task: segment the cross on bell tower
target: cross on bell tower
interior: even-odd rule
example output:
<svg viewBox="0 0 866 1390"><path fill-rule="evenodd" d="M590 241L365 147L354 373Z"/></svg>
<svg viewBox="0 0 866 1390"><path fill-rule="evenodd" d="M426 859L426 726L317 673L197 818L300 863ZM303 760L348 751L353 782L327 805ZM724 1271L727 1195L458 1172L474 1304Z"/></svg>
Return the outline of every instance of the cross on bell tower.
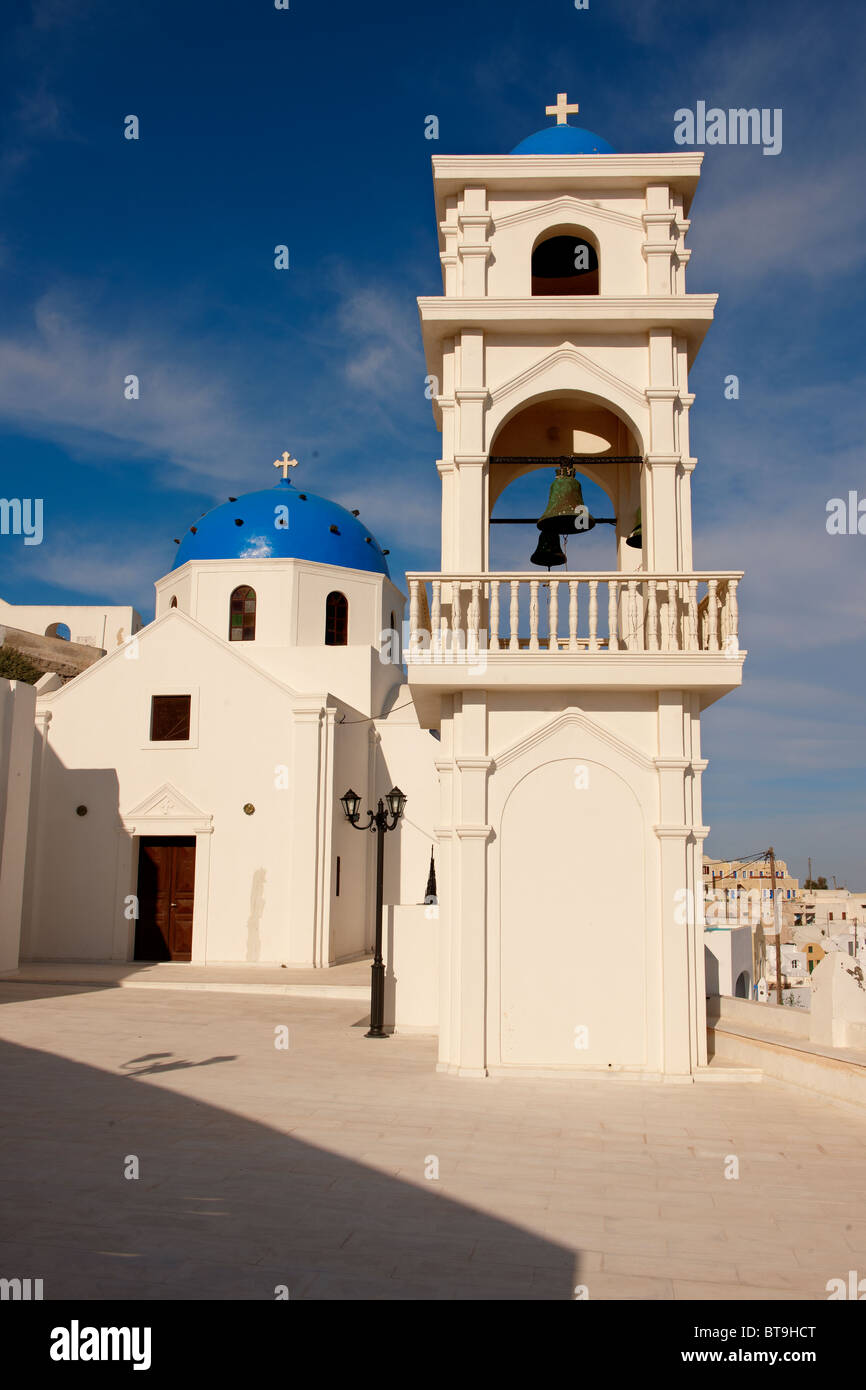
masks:
<svg viewBox="0 0 866 1390"><path fill-rule="evenodd" d="M556 104L546 106L545 111L547 115L556 117L556 125L563 125L567 124L567 116L570 114L577 114L579 111L579 103L568 104L567 93L562 92L557 94L557 99Z"/></svg>

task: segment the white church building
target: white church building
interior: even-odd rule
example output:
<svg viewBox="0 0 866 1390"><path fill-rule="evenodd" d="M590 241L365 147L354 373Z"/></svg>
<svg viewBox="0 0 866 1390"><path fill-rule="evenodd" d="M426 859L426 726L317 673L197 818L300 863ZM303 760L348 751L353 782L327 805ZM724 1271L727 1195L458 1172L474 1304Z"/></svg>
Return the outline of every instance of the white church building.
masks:
<svg viewBox="0 0 866 1390"><path fill-rule="evenodd" d="M702 165L700 153L617 155L599 137L566 122L576 110L562 95L548 111L557 121L505 154L432 159L444 294L418 300L441 449L441 570L408 574L404 595L363 518L306 490L286 453L276 483L216 506L185 533L171 570L156 581L156 617L71 680L47 675L38 683L24 762L12 705L33 696L17 685L0 703L8 767L30 763L29 815L20 863L20 959L34 961L151 961L324 968L368 954L374 930L375 840L347 823L339 798L351 785L369 808L396 783L407 796L405 816L384 847L389 1023L438 1033L439 1069L473 1077L501 1071L622 1071L685 1079L706 1065L702 899L701 711L740 684L745 653L738 647L737 573L696 570L692 554L689 368L712 321L716 296L686 293L688 214ZM490 568L492 510L514 480L540 469L556 486L534 539L536 568L497 572ZM561 539L607 520L615 537L615 568L593 573L567 567ZM611 518L592 518L582 503L581 476L609 498ZM425 903L432 848L438 901ZM22 629L21 610L4 604L3 620Z"/></svg>

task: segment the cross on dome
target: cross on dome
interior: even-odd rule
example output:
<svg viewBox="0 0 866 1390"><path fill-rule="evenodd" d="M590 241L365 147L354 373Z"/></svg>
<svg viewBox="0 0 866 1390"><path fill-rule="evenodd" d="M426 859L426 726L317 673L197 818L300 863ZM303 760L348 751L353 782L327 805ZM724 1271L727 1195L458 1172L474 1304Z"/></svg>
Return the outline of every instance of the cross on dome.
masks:
<svg viewBox="0 0 866 1390"><path fill-rule="evenodd" d="M298 466L298 461L291 456L288 451L284 451L281 459L275 460L272 466L283 469L283 480L287 481L289 469Z"/></svg>
<svg viewBox="0 0 866 1390"><path fill-rule="evenodd" d="M577 114L579 111L579 103L568 104L567 93L563 92L557 94L557 99L556 104L546 106L545 111L547 115L556 117L556 125L563 125L567 124L567 116L570 114Z"/></svg>

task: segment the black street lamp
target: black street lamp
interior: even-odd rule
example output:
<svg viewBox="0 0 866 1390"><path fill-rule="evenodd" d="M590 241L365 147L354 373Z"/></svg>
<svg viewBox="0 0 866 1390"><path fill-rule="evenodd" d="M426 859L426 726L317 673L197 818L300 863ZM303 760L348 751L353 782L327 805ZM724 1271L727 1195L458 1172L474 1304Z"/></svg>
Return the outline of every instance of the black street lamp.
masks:
<svg viewBox="0 0 866 1390"><path fill-rule="evenodd" d="M376 812L368 811L368 825L358 825L361 799L351 788L340 798L347 820L356 829L374 831L377 835L376 922L374 957L371 969L371 989L370 1028L364 1037L371 1038L387 1038L383 1025L384 1017L384 965L382 948L384 837L387 832L395 829L403 813L407 798L398 787L393 787L384 800L380 797Z"/></svg>

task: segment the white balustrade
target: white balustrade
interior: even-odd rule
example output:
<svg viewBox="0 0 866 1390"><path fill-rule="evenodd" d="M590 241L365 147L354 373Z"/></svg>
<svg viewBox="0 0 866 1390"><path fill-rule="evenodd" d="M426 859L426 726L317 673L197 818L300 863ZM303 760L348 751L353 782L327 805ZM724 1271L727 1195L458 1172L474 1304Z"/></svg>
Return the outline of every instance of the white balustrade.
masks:
<svg viewBox="0 0 866 1390"><path fill-rule="evenodd" d="M463 574L409 574L409 661L448 660L453 650L510 653L592 654L601 653L729 652L738 650L738 573L618 574L598 572L542 578L536 573ZM560 637L560 584L567 584L567 636ZM501 585L509 585L507 606L502 603ZM599 599L599 586L607 600L603 609Z"/></svg>

